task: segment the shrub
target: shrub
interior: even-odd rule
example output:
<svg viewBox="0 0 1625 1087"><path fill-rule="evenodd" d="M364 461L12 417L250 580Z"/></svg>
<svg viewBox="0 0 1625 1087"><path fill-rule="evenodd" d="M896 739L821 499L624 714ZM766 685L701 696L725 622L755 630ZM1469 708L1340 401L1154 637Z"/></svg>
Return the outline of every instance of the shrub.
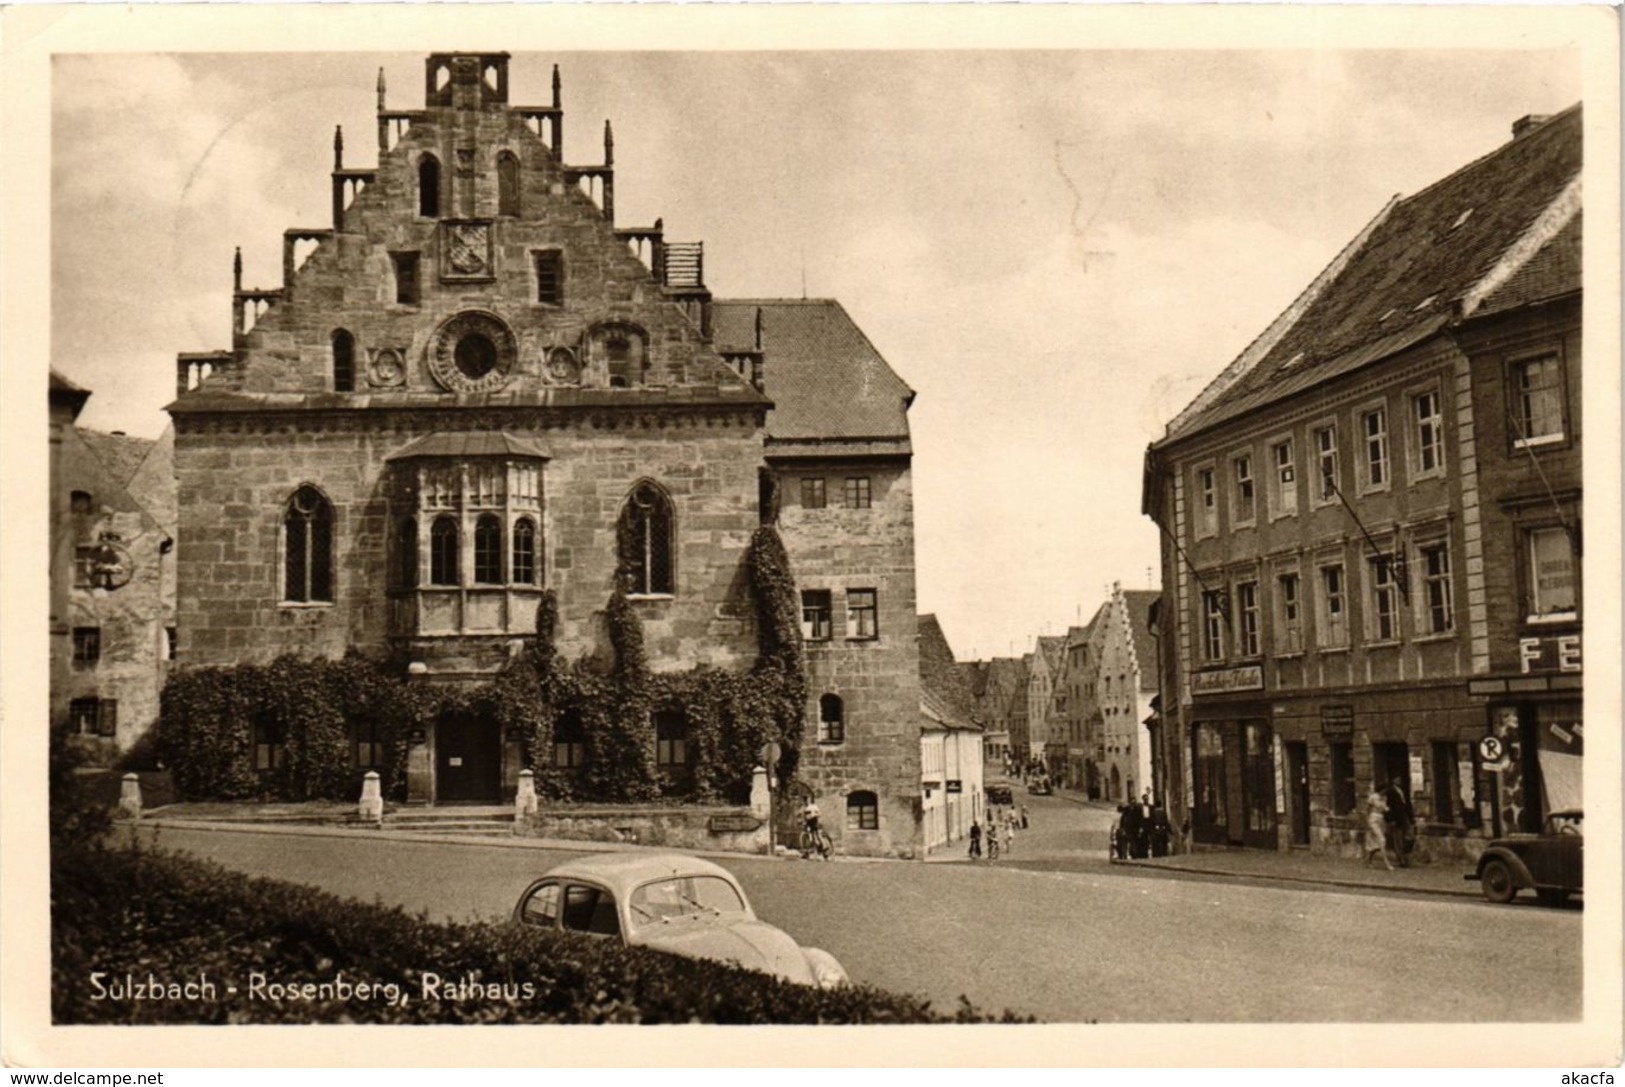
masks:
<svg viewBox="0 0 1625 1087"><path fill-rule="evenodd" d="M591 937L545 932L502 924L439 924L385 907L344 900L312 888L249 877L185 857L139 850L105 851L77 848L59 855L52 869L53 948L52 1015L59 1024L124 1023L870 1023L971 1022L989 1019L966 1003L951 1016L939 1015L925 1001L861 986L832 991L811 989L718 963L684 959ZM395 984L408 999L398 1003L317 993L308 1001L250 999L251 971L284 986L331 983L341 974L351 983ZM218 999L95 1000L92 973L104 974L103 985L152 978L168 983L208 977L216 986ZM450 985L470 980L500 988L475 1000L422 999L427 971Z"/></svg>

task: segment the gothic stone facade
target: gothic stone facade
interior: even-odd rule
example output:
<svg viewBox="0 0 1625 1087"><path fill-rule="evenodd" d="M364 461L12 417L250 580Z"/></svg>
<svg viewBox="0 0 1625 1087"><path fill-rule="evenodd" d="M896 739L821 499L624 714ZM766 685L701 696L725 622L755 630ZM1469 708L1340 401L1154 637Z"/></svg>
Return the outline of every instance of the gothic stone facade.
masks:
<svg viewBox="0 0 1625 1087"><path fill-rule="evenodd" d="M799 402L847 395L841 384L818 387L798 372L828 361L775 346L774 319L758 305L714 303L704 284L700 246L665 241L663 227L616 228L612 136L606 123L602 165L565 165L558 74L551 106L509 105L506 54L434 54L427 61L424 109L388 111L380 75L377 166L347 169L335 139L333 226L288 230L280 289L245 289L237 272L232 350L179 356L176 400L180 655L190 666L268 660L285 653L337 656L352 648L391 660L426 682L475 683L502 669L533 628L540 593L558 592L560 649L568 658L605 651L604 609L625 562L653 669L749 667L758 646L743 557L763 514L767 467L847 472L856 451L837 442L821 459L770 456L777 433L817 410ZM873 502L815 525L786 510L785 535L793 566L808 583L866 590L879 601L880 634L815 649L809 721L817 721L819 676L833 674L859 696L838 752L809 759L806 780L833 803L855 793L865 811L845 849L858 852L911 853L919 836L917 743L918 693L912 645L913 547L904 397L892 407L904 435L863 462ZM413 800L496 799L513 789L520 752L481 723L444 721L418 738L412 758L432 770L415 781ZM730 311L732 346L716 332Z"/></svg>

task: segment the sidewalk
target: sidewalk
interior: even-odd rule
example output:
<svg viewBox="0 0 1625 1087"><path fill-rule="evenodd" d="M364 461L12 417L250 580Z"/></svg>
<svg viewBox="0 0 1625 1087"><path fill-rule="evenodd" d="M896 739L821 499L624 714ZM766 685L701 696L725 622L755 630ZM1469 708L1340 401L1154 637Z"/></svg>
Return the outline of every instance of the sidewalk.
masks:
<svg viewBox="0 0 1625 1087"><path fill-rule="evenodd" d="M1473 867L1466 859L1445 859L1390 871L1380 867L1368 868L1358 859L1311 854L1303 851L1282 852L1254 849L1199 852L1155 859L1114 861L1113 865L1170 871L1352 888L1389 890L1477 898L1482 895L1478 883L1463 878Z"/></svg>

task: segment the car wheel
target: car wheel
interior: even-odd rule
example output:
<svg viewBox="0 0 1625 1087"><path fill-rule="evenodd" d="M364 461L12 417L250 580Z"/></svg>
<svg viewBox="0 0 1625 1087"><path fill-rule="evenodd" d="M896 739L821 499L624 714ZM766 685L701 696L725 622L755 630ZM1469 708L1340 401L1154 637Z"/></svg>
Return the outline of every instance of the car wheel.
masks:
<svg viewBox="0 0 1625 1087"><path fill-rule="evenodd" d="M1537 890L1537 897L1541 905L1552 908L1560 908L1566 903L1569 897L1569 891L1553 888Z"/></svg>
<svg viewBox="0 0 1625 1087"><path fill-rule="evenodd" d="M1484 895L1490 902L1501 904L1511 902L1517 891L1517 884L1510 868L1502 859L1492 859L1486 862L1480 874L1480 878Z"/></svg>

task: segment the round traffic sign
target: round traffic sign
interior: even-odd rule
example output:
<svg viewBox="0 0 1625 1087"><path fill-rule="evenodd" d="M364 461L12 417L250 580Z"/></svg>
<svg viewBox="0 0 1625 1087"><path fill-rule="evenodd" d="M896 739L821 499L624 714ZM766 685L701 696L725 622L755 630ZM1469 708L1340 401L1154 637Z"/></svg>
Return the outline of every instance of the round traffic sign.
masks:
<svg viewBox="0 0 1625 1087"><path fill-rule="evenodd" d="M1499 762L1505 753L1504 743L1497 735L1485 735L1478 741L1478 752L1482 761L1488 763Z"/></svg>
<svg viewBox="0 0 1625 1087"><path fill-rule="evenodd" d="M769 768L773 767L778 762L781 752L780 745L776 742L770 741L759 750L759 757L763 765Z"/></svg>

